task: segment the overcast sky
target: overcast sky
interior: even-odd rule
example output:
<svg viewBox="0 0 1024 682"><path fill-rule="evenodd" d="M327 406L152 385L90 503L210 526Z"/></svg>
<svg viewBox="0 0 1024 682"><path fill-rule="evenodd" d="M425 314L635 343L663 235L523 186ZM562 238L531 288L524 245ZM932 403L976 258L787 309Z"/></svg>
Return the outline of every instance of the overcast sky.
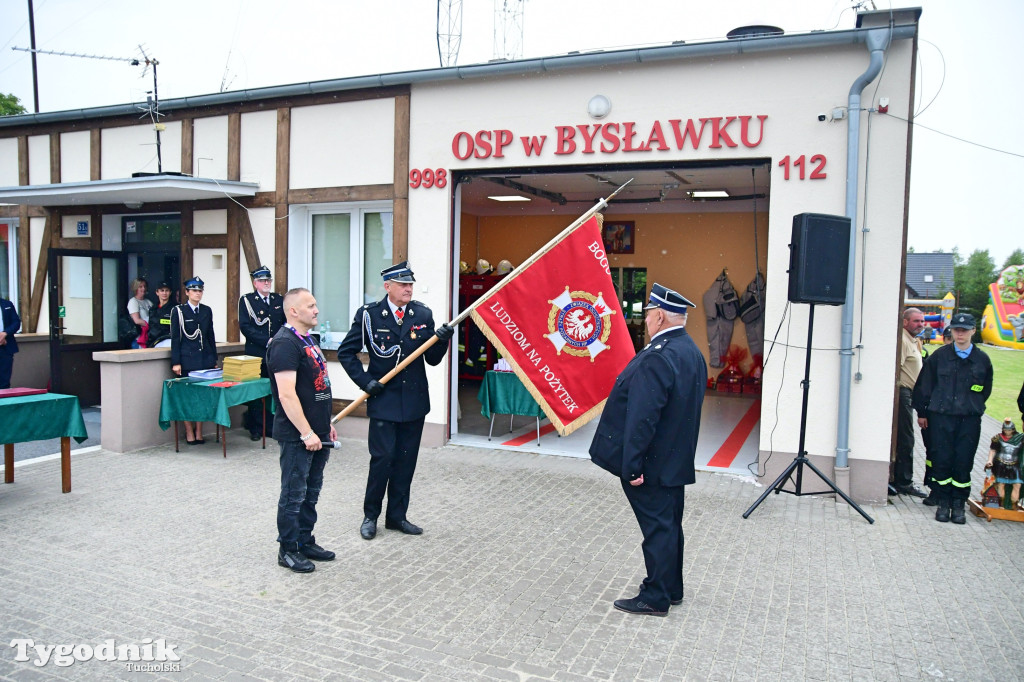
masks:
<svg viewBox="0 0 1024 682"><path fill-rule="evenodd" d="M160 99L274 85L439 66L436 32L436 0L183 0L159 3L134 0L34 0L37 48L127 59L139 56L139 44L157 60ZM1024 165L1024 128L1018 121L1024 106L1019 69L1024 60L1024 2L1013 0L895 2L893 7L922 7L918 84L918 128L914 131L909 244L919 251L958 249L965 256L975 249L989 249L998 267L1015 247L1024 247L1020 196ZM591 49L624 47L723 37L731 28L754 23L776 25L789 32L852 27L855 20L850 0L722 0L712 3L689 0L525 0L524 7L523 57L537 57ZM40 111L53 111L143 101L153 76L127 63L60 56L38 55ZM30 112L33 106L30 56L11 47L29 47L27 0L0 0L0 92L16 94ZM494 0L464 0L461 47L457 64L481 63L494 56ZM875 0L879 10L890 7L885 0ZM920 126L968 141L962 142Z"/></svg>

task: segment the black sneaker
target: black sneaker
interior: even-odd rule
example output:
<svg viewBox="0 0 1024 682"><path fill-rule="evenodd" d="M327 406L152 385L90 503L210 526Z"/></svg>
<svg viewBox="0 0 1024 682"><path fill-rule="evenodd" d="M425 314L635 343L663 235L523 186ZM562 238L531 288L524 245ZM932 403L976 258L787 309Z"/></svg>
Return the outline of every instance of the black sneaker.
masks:
<svg viewBox="0 0 1024 682"><path fill-rule="evenodd" d="M307 558L316 561L331 561L335 559L336 555L334 552L326 550L315 543L310 543L300 547L300 553Z"/></svg>
<svg viewBox="0 0 1024 682"><path fill-rule="evenodd" d="M284 551L280 550L278 557L278 564L283 567L288 568L294 572L301 573L307 573L315 570L315 565L299 552Z"/></svg>
<svg viewBox="0 0 1024 682"><path fill-rule="evenodd" d="M659 610L643 601L639 596L631 599L620 599L613 602L615 608L624 612L636 615L643 615L658 616L662 617L667 616L668 610Z"/></svg>

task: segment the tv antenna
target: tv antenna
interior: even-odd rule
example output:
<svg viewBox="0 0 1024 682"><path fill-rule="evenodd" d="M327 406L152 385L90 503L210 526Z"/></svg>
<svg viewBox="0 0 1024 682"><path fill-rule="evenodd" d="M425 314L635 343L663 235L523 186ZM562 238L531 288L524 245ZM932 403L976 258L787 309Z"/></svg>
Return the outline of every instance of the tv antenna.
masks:
<svg viewBox="0 0 1024 682"><path fill-rule="evenodd" d="M136 57L128 58L30 48L12 47L12 50L32 53L79 58L126 62L133 66L145 65L141 77L145 77L147 71L152 67L153 79L153 91L147 91L146 105L136 107L143 112L141 118L149 118L153 124L156 135L156 142L158 169L158 173L162 173L161 140L161 133L165 126L158 121L161 114L159 110L157 68L159 61L148 56L140 43L138 47L141 54L141 59Z"/></svg>

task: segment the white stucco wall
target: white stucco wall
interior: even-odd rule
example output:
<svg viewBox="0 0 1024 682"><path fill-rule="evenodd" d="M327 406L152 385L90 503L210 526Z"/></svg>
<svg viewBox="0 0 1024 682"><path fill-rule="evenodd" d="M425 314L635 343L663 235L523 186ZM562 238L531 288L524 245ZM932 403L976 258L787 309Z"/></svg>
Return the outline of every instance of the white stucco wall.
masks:
<svg viewBox="0 0 1024 682"><path fill-rule="evenodd" d="M276 110L241 114L240 159L240 180L244 182L258 182L260 191L274 191L276 187L277 116Z"/></svg>
<svg viewBox="0 0 1024 682"><path fill-rule="evenodd" d="M491 167L552 167L568 164L770 159L772 171L769 224L766 333L777 328L787 304L789 244L793 215L805 212L845 214L846 122L818 122L817 113L845 105L850 85L866 68L869 54L862 45L822 50L805 50L598 69L581 72L559 71L507 80L495 79L416 85L412 97L410 168L481 169ZM888 461L891 430L876 426L891 424L896 318L900 293L907 130L904 122L877 116L872 120L872 176L868 214L872 221L867 250L866 306L854 300L858 318L869 331L855 364L864 377L852 390L851 457ZM797 451L808 305L792 305L788 355L778 347L768 361L764 381L760 447L791 452ZM834 455L836 439L840 328L840 308L817 306L812 364L807 446L811 454ZM635 122L635 146L647 140L655 121L661 122L669 150L584 154L578 130L575 153L555 154L556 126ZM449 225L450 185L446 190L410 189L410 258L412 262L451 263L449 235L415 229L415 225ZM749 148L740 143L738 121L725 128L738 146L711 148L707 129L698 148L677 149L669 121L718 117L767 115L760 145ZM891 110L905 117L909 108L910 44L905 40L890 49L882 95L890 98ZM508 129L515 136L500 158L458 160L451 146L456 133ZM417 271L417 296L436 309L447 309L447 300L425 290L444 291L451 267ZM800 180L792 167L789 181L784 179L781 158L824 154L826 179ZM432 409L427 421L444 422L445 369L430 369ZM612 112L602 121L589 118L585 106L599 92L612 100ZM540 156L526 155L520 136L548 135ZM856 291L860 291L861 239L858 235ZM680 250L680 258L698 268L699 257ZM760 129L753 123L749 141L756 142ZM872 85L865 94L866 103L875 92Z"/></svg>
<svg viewBox="0 0 1024 682"><path fill-rule="evenodd" d="M192 275L183 273L183 277L199 276L204 282L204 294L202 303L210 307L212 312L214 331L217 341L227 341L226 326L227 315L225 307L227 284L227 249L195 249L193 258L194 266Z"/></svg>
<svg viewBox="0 0 1024 682"><path fill-rule="evenodd" d="M88 214L61 215L61 235L63 238L90 237L92 232L91 218ZM80 221L88 224L86 234L82 235L77 233L77 226Z"/></svg>
<svg viewBox="0 0 1024 682"><path fill-rule="evenodd" d="M193 214L193 234L225 234L227 231L227 209L214 209L212 210L196 210Z"/></svg>
<svg viewBox="0 0 1024 682"><path fill-rule="evenodd" d="M289 185L291 189L372 184L389 184L393 182L394 128L394 99L379 99L373 100L293 108L291 115L291 123Z"/></svg>
<svg viewBox="0 0 1024 682"><path fill-rule="evenodd" d="M195 118L193 125L193 165L192 174L197 177L212 178L227 178L228 154L228 116L217 116L205 118Z"/></svg>
<svg viewBox="0 0 1024 682"><path fill-rule="evenodd" d="M49 157L50 147L48 135L34 135L28 137L29 175L29 185L50 184L50 161Z"/></svg>
<svg viewBox="0 0 1024 682"><path fill-rule="evenodd" d="M18 185L18 141L16 137L0 138L0 187L9 187Z"/></svg>
<svg viewBox="0 0 1024 682"><path fill-rule="evenodd" d="M78 132L62 133L60 137L61 182L84 182L90 180L90 134L87 130Z"/></svg>

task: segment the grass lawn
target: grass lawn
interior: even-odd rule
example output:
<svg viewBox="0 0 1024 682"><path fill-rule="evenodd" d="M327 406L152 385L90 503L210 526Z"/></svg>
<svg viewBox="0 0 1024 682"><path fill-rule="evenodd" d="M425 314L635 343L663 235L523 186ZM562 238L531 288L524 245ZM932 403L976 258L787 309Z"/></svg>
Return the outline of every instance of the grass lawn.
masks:
<svg viewBox="0 0 1024 682"><path fill-rule="evenodd" d="M1013 418L1019 429L1023 428L1020 422L1021 414L1017 406L1017 399L1024 381L1024 351L1009 349L983 344L982 348L992 361L994 374L993 391L986 404L986 414L1000 421L1008 417Z"/></svg>

